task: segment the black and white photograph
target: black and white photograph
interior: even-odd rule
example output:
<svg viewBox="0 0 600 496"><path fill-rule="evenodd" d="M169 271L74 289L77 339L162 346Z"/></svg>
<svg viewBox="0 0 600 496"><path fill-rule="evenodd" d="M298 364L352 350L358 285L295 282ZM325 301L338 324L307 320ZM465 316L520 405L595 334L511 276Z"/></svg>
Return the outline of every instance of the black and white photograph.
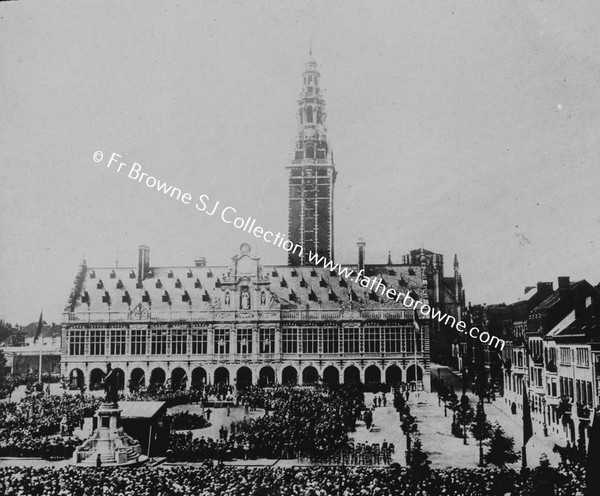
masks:
<svg viewBox="0 0 600 496"><path fill-rule="evenodd" d="M255 0L25 0L0 2L0 445L0 495L17 496L596 496L600 489L600 3L588 0L420 0Z"/></svg>

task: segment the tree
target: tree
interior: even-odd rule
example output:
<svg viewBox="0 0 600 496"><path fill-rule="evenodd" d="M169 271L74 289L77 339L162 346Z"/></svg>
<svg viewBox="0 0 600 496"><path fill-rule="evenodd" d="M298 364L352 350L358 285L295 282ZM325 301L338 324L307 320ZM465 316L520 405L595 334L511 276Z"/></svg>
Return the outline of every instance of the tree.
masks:
<svg viewBox="0 0 600 496"><path fill-rule="evenodd" d="M422 479L427 477L429 473L430 467L430 461L427 453L423 451L420 437L416 436L411 452L410 461L411 468L412 468L417 479Z"/></svg>
<svg viewBox="0 0 600 496"><path fill-rule="evenodd" d="M467 396L463 395L457 410L457 415L456 420L458 425L462 427L461 431L457 430L462 435L464 444L467 445L467 426L469 426L473 420L474 413Z"/></svg>
<svg viewBox="0 0 600 496"><path fill-rule="evenodd" d="M411 441L410 434L417 431L417 426L416 419L408 412L403 415L402 419L401 428L403 432L406 436L406 460L407 464L411 463Z"/></svg>
<svg viewBox="0 0 600 496"><path fill-rule="evenodd" d="M484 409L483 401L481 399L477 405L477 409L474 420L471 426L471 432L473 436L479 443L479 466L481 467L485 466L484 461L483 443L492 436L493 428L490 422L488 422Z"/></svg>
<svg viewBox="0 0 600 496"><path fill-rule="evenodd" d="M7 361L5 357L4 352L0 349L0 399L3 399L10 395L13 391L15 386L15 382L12 377L7 371L6 365Z"/></svg>
<svg viewBox="0 0 600 496"><path fill-rule="evenodd" d="M452 433L455 434L455 430L457 425L456 420L456 415L459 404L458 397L452 388L447 398L448 407L452 410L453 414L452 421Z"/></svg>
<svg viewBox="0 0 600 496"><path fill-rule="evenodd" d="M489 450L485 458L485 463L490 463L499 467L503 467L507 464L514 463L520 459L520 454L514 451L514 439L511 437L506 435L504 431L498 423L496 423L493 429L489 444Z"/></svg>

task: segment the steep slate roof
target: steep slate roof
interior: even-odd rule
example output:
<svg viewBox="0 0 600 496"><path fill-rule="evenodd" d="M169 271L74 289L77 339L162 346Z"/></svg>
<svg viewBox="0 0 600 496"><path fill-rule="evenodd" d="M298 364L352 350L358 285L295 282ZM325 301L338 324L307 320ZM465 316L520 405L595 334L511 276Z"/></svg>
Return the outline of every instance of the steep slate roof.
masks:
<svg viewBox="0 0 600 496"><path fill-rule="evenodd" d="M88 304L81 301L86 294L89 298L89 312L104 312L108 311L107 294L110 301L110 312L127 312L140 303L145 295L149 297L153 311L207 311L215 309L229 310L224 306L229 266L192 266L188 267L151 267L151 275L142 281L142 288L137 287L137 267L99 268L87 267L75 306L74 312L88 312ZM379 295L376 301L369 290L361 286L351 278L346 278L321 267L259 266L261 274L260 287L264 287L267 303L274 301L272 308L280 304L282 308L315 309L335 309L350 308L351 290L354 295L354 308L404 308L402 303ZM383 278L386 288L393 288L404 293L409 290L419 291L422 285L420 267L395 265L370 266L371 271ZM240 292L231 291L232 310L237 307L235 300ZM123 301L127 294L132 302ZM190 301L183 301L186 293Z"/></svg>
<svg viewBox="0 0 600 496"><path fill-rule="evenodd" d="M550 296L543 301L536 307L533 310L533 312L536 312L552 308L552 307L560 302L560 289L556 289ZM571 282L569 285L568 292L572 291L580 285L586 282L582 280L580 281Z"/></svg>

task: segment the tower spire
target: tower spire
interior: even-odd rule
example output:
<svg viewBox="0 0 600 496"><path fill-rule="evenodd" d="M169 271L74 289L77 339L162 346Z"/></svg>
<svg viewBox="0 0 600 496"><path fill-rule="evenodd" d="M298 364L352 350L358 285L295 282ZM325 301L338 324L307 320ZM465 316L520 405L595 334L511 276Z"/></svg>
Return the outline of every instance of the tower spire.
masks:
<svg viewBox="0 0 600 496"><path fill-rule="evenodd" d="M297 100L298 106L297 115L298 128L291 165L287 166L289 177L289 240L303 249L303 253L299 255L298 250L289 253L288 262L291 265L310 265L309 256L311 252L333 259L333 191L336 174L333 158L327 138L326 117L326 107L320 83L320 74L317 63L312 56L312 38L309 45L309 58L305 64L305 69L302 74L303 82L302 90Z"/></svg>

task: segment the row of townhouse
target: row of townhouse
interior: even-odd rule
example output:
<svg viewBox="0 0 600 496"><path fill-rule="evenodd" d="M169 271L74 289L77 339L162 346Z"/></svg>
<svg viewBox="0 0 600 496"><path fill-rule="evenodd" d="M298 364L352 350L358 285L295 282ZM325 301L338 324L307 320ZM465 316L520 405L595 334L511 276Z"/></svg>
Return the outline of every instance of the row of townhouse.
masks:
<svg viewBox="0 0 600 496"><path fill-rule="evenodd" d="M600 375L600 291L585 280L571 282L569 277L559 277L557 290L551 282L540 282L535 286L525 288L524 294L512 304L469 306L468 317L471 323L504 339L506 343L503 350L484 348L481 354L485 363L487 378L501 393L508 410L521 417L523 405L523 391L527 392L531 407L534 430L539 435L552 436L561 444L568 442L582 450L586 450L594 411L599 407ZM476 348L479 344L464 340L456 343L454 351L460 367L467 370L478 369Z"/></svg>

